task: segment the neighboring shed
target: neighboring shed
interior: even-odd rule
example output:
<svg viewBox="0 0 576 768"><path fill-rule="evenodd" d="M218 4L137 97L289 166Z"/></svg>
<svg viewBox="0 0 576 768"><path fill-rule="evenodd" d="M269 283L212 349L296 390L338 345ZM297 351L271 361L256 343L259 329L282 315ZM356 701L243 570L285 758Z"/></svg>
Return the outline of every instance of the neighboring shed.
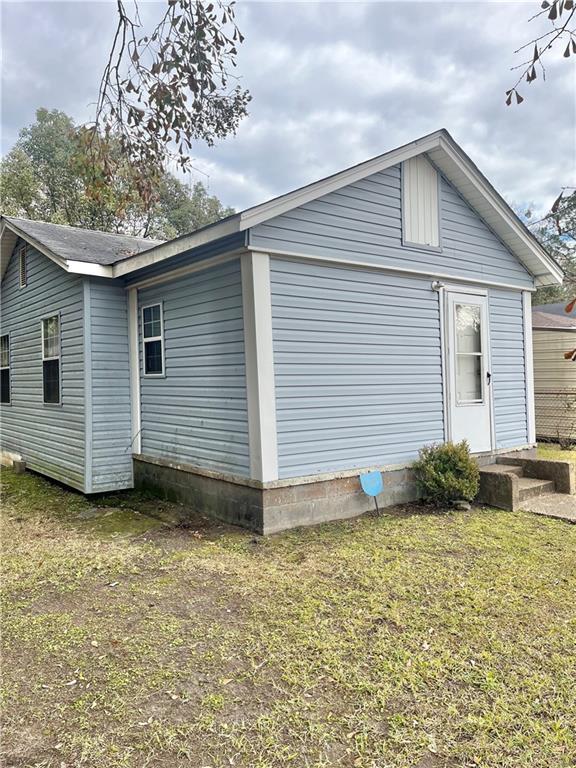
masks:
<svg viewBox="0 0 576 768"><path fill-rule="evenodd" d="M2 447L5 454L20 455L27 465L89 493L136 486L154 488L197 509L265 532L358 514L372 506L359 489L358 473L372 468L386 473L382 505L415 499L419 493L409 467L425 443L465 440L483 463L502 453L532 448L535 444L530 295L536 286L561 283L561 270L446 131L438 132L194 232L161 244L4 217L2 233L2 306L3 380L8 398L2 404ZM21 244L27 248L28 280L22 284Z"/></svg>
<svg viewBox="0 0 576 768"><path fill-rule="evenodd" d="M576 349L576 316L565 314L563 302L555 304L534 306L532 314L535 394L536 432L538 439L560 441L576 441L576 360L565 354Z"/></svg>

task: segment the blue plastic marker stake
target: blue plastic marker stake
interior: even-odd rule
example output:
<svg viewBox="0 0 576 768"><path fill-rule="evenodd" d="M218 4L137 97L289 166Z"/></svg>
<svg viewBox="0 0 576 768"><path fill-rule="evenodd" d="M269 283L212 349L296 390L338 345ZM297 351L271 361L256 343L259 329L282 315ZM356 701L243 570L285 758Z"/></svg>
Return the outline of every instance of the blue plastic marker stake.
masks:
<svg viewBox="0 0 576 768"><path fill-rule="evenodd" d="M360 475L360 481L362 489L368 496L372 496L375 500L376 512L379 513L377 497L383 490L383 478L381 472L375 471Z"/></svg>

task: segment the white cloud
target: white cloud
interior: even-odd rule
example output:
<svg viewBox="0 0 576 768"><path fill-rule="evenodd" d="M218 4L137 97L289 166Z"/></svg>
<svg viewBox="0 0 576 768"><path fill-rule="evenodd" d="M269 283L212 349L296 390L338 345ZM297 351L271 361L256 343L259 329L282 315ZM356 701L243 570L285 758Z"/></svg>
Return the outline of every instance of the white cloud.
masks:
<svg viewBox="0 0 576 768"><path fill-rule="evenodd" d="M514 80L512 51L536 32L527 22L535 7L532 2L261 3L240 2L237 19L247 39L241 49L238 71L253 95L249 116L234 136L210 149L199 145L194 151L194 164L210 177L210 191L237 208L245 207L373 156L441 127L447 127L496 186L511 202L535 202L540 210L550 204L561 185L575 183L575 64L559 56L549 64L547 80L524 89L526 101L520 108L504 106L504 92ZM4 150L12 144L20 127L32 121L36 107L61 108L78 120L87 119L110 43L115 5L88 1L81 3L3 3L4 88L2 105ZM161 11L160 3L143 4L145 16L151 18ZM21 29L26 29L26 45L22 45Z"/></svg>

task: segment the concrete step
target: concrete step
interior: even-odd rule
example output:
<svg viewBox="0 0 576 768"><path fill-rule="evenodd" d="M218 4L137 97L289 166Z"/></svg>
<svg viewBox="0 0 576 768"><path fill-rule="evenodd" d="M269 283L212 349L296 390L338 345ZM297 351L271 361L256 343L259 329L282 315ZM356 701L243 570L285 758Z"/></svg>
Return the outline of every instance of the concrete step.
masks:
<svg viewBox="0 0 576 768"><path fill-rule="evenodd" d="M519 477L523 477L523 470L521 466L508 465L504 464L489 464L480 467L480 472L495 473L500 474L505 473L509 474L513 474Z"/></svg>
<svg viewBox="0 0 576 768"><path fill-rule="evenodd" d="M518 482L519 496L519 502L532 498L546 494L551 494L555 492L555 483L552 481L543 480L521 477Z"/></svg>

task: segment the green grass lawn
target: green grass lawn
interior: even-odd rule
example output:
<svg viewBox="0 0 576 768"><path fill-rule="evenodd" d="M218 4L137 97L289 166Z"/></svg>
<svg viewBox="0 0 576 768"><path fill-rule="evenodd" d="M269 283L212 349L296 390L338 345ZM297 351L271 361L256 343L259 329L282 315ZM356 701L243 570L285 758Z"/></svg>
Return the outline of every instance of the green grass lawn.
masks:
<svg viewBox="0 0 576 768"><path fill-rule="evenodd" d="M554 460L572 461L576 463L576 448L569 450L562 450L558 444L550 443L540 443L538 446L538 454L539 458Z"/></svg>
<svg viewBox="0 0 576 768"><path fill-rule="evenodd" d="M469 513L429 514L415 508L263 538L197 518L187 527L171 527L147 516L159 503L132 495L90 501L32 475L3 472L3 765L47 768L205 768L235 767L466 768L567 768L576 764L576 600L576 526L528 514L476 509Z"/></svg>

